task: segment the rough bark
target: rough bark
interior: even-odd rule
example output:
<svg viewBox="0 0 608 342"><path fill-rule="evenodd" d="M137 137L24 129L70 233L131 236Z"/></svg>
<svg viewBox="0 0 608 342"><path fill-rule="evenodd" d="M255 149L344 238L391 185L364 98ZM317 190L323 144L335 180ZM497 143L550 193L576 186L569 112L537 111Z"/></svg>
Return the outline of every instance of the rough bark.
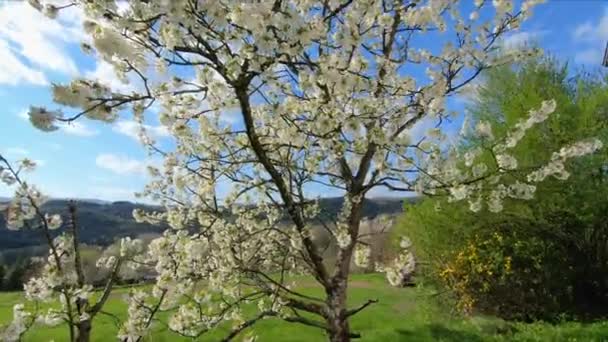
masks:
<svg viewBox="0 0 608 342"><path fill-rule="evenodd" d="M328 327L328 337L331 342L341 342L350 341L350 337L351 337L349 324L346 315L346 307L347 291L346 280L343 281L336 284L337 285L328 295L327 301L328 309L327 317L326 319Z"/></svg>
<svg viewBox="0 0 608 342"><path fill-rule="evenodd" d="M90 340L90 336L92 328L92 325L91 320L84 320L82 321L81 321L77 324L76 339L77 342L89 342Z"/></svg>

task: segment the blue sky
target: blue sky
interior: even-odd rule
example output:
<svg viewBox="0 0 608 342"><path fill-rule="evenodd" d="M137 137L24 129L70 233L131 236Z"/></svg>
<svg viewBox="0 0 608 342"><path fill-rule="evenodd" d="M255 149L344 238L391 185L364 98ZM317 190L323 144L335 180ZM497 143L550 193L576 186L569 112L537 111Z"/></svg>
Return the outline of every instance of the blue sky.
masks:
<svg viewBox="0 0 608 342"><path fill-rule="evenodd" d="M46 133L35 130L24 115L30 105L45 105L52 107L49 86L52 82L64 82L75 76L95 78L118 87L125 87L114 76L108 65L100 63L80 51L79 42L85 38L80 25L82 19L78 12L72 11L62 15L59 22L53 22L28 7L25 1L0 1L0 152L10 159L15 160L26 157L38 161L40 167L28 177L52 197L94 198L108 200L134 200L133 193L142 189L147 180L143 165L153 162L136 140L136 125L126 117L111 125L87 121L65 126L53 133ZM538 42L546 51L578 68L598 69L608 37L608 1L554 0L538 7L533 16L518 32L506 38L505 44L517 45L530 40ZM154 122L150 122L149 131L161 142L168 133ZM0 196L10 196L9 189L0 184ZM454 109L461 110L463 105L452 104Z"/></svg>

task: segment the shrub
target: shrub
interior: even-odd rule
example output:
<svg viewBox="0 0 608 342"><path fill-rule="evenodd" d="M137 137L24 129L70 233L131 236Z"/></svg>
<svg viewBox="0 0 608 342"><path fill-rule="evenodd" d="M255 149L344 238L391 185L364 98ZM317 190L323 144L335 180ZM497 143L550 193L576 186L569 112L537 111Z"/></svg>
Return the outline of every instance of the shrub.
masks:
<svg viewBox="0 0 608 342"><path fill-rule="evenodd" d="M481 311L509 319L527 320L540 319L552 320L567 316L585 319L608 315L608 208L607 156L605 148L600 154L576 161L577 172L565 182L551 180L539 186L534 201L506 201L502 213L492 213L485 209L476 213L471 211L467 203L449 203L444 197L436 196L406 208L406 213L399 221L394 235L405 234L412 239L425 279L447 289L456 299L458 309L464 312ZM529 107L544 98L555 98L557 103L557 114L542 125L536 134L525 138L513 152L524 168L546 157L546 151L583 136L595 136L606 142L608 117L608 87L604 79L583 74L569 77L567 69L550 58L496 71L488 74L475 102L470 108L473 121L484 120L491 124L494 134L499 135L517 122ZM461 149L475 148L480 141L462 140Z"/></svg>

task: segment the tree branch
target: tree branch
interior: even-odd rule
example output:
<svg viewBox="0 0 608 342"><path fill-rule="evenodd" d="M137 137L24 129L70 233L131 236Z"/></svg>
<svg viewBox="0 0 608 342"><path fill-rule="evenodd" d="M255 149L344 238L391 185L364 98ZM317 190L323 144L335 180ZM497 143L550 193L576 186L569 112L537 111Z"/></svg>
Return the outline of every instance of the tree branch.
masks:
<svg viewBox="0 0 608 342"><path fill-rule="evenodd" d="M357 308L350 310L349 309L346 313L346 317L349 317L354 315L363 310L367 307L372 304L378 303L378 300L376 299L371 299L369 300Z"/></svg>

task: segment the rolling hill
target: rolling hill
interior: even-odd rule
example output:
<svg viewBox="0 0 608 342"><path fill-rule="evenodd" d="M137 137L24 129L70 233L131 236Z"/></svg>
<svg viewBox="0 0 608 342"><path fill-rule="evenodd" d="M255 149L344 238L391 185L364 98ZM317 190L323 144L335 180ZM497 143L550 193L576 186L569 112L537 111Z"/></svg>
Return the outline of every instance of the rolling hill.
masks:
<svg viewBox="0 0 608 342"><path fill-rule="evenodd" d="M77 200L79 226L81 227L81 241L85 244L106 246L118 239L127 236L136 236L144 234L159 234L167 227L138 223L132 218L133 209L140 208L146 211L160 210L159 207L122 201L116 202L109 202L88 200ZM0 252L10 249L16 249L40 245L44 243L42 234L37 231L25 230L15 231L7 230L4 218L0 215ZM404 199L394 198L368 198L364 204L364 217L369 218L382 214L396 215L403 211L404 200L416 200L412 198ZM324 217L334 217L339 211L344 199L338 196L333 198L322 198L320 203ZM68 200L55 199L47 202L42 208L46 212L66 214Z"/></svg>

